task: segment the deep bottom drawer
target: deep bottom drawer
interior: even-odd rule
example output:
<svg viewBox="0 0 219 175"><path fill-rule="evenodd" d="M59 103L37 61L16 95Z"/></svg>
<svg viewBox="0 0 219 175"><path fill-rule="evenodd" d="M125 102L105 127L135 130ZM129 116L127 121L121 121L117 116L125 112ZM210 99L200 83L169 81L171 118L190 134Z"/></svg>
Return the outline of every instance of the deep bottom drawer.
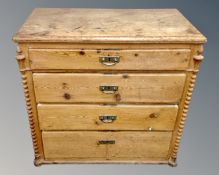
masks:
<svg viewBox="0 0 219 175"><path fill-rule="evenodd" d="M42 132L45 158L47 160L77 160L90 159L92 158L98 160L167 160L169 147L172 134L171 132L95 132L91 132L72 131L68 132Z"/></svg>

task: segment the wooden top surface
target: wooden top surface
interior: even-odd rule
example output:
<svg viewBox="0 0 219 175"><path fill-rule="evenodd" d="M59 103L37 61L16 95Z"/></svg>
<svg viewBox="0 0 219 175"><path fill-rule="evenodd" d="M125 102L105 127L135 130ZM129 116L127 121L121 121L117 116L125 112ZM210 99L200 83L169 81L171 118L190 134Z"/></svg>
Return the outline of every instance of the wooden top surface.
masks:
<svg viewBox="0 0 219 175"><path fill-rule="evenodd" d="M111 42L126 43L128 42L133 43L202 43L206 42L206 38L176 9L85 9L63 8L36 8L19 31L13 37L14 41L19 42L102 42L113 43Z"/></svg>

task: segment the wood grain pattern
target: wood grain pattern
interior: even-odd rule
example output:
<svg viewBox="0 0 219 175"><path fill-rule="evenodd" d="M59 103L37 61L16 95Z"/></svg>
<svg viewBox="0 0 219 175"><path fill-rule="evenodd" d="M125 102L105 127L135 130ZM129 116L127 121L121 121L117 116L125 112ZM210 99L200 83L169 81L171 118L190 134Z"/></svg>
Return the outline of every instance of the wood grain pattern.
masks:
<svg viewBox="0 0 219 175"><path fill-rule="evenodd" d="M190 49L159 49L137 50L103 50L99 49L93 50L86 50L82 49L74 50L58 49L30 49L29 51L31 67L33 69L66 69L89 70L183 70L187 69L190 59ZM99 62L99 56L119 56L120 62L112 66L107 66Z"/></svg>
<svg viewBox="0 0 219 175"><path fill-rule="evenodd" d="M99 105L69 105L65 104L61 105L38 104L38 114L39 118L40 126L42 130L150 130L148 129L157 130L172 131L174 127L176 117L178 110L178 105L121 105L113 106L109 105L105 106ZM113 115L118 117L111 123L106 123L102 122L98 117L104 115Z"/></svg>
<svg viewBox="0 0 219 175"><path fill-rule="evenodd" d="M200 64L203 58L203 44L207 40L177 9L79 9L39 8L34 10L25 23L12 39L19 44L17 51L17 59L22 78L35 156L34 164L38 166L42 164L67 163L127 163L168 164L176 167L176 160L191 99ZM99 61L99 56L120 56L120 62L111 67L102 65ZM108 85L118 86L118 92L107 94L100 91L99 86ZM110 123L104 123L99 119L99 115L116 115L117 119ZM113 144L99 144L98 140L111 140ZM151 119L151 114L159 116Z"/></svg>
<svg viewBox="0 0 219 175"><path fill-rule="evenodd" d="M109 145L108 148L109 153L108 154L109 159L116 160L123 159L127 159L131 160L140 158L141 159L148 159L148 158L160 160L164 160L168 159L168 153L170 142L170 141L172 134L171 132L113 132L109 134L109 140L114 140L116 141L115 145Z"/></svg>
<svg viewBox="0 0 219 175"><path fill-rule="evenodd" d="M142 160L146 160L150 159L159 161L160 160L167 160L168 151L171 137L172 133L170 132L85 132L78 131L64 132L51 132L47 131L42 133L43 138L44 150L46 160L63 160L67 159L74 160L81 160L89 158L97 158L108 160ZM115 144L98 144L98 140L115 140Z"/></svg>
<svg viewBox="0 0 219 175"><path fill-rule="evenodd" d="M164 102L175 103L180 100L184 85L186 75L182 73L180 74L130 74L126 75L120 74L110 74L106 75L102 74L83 74L61 73L52 74L46 73L36 73L33 75L36 97L37 102L96 102L103 103L110 102L114 103L125 102ZM114 94L106 94L100 91L98 87L102 85L115 85L119 87L118 92Z"/></svg>
<svg viewBox="0 0 219 175"><path fill-rule="evenodd" d="M95 42L112 43L116 42L125 43L172 43L202 43L206 41L206 38L176 9L73 9L67 8L63 9L53 8L40 8L34 10L32 14L14 37L14 41L21 42L81 42L85 43L90 42L94 43Z"/></svg>
<svg viewBox="0 0 219 175"><path fill-rule="evenodd" d="M57 49L74 50L83 49L92 50L96 49L105 50L122 50L120 49L127 50L133 50L152 49L191 49L193 44L179 43L138 43L140 44L132 43L116 43L118 42L112 43L88 43L90 42L84 43L73 43L52 42L48 43L40 42L30 42L32 43L28 43L28 48L31 49Z"/></svg>
<svg viewBox="0 0 219 175"><path fill-rule="evenodd" d="M97 140L106 139L106 137L104 133L98 132L42 132L43 142L44 147L45 159L51 159L70 158L74 159L75 158L105 158L106 156L106 145L99 145Z"/></svg>

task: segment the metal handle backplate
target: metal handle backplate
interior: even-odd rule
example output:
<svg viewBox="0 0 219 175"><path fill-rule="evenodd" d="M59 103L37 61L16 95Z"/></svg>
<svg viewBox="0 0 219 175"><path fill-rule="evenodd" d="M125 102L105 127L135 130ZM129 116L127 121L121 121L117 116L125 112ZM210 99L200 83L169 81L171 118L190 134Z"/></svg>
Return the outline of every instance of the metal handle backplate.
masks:
<svg viewBox="0 0 219 175"><path fill-rule="evenodd" d="M115 140L100 140L99 139L98 144L115 144Z"/></svg>
<svg viewBox="0 0 219 175"><path fill-rule="evenodd" d="M99 57L99 62L107 66L112 66L120 62L120 57L118 56L103 56Z"/></svg>
<svg viewBox="0 0 219 175"><path fill-rule="evenodd" d="M105 93L110 93L111 94L116 92L116 90L117 92L119 87L118 86L110 85L102 85L104 86L100 86L99 89L101 91Z"/></svg>
<svg viewBox="0 0 219 175"><path fill-rule="evenodd" d="M99 116L99 118L102 122L107 123L112 123L115 119L116 121L117 116L113 115L101 115L103 116Z"/></svg>

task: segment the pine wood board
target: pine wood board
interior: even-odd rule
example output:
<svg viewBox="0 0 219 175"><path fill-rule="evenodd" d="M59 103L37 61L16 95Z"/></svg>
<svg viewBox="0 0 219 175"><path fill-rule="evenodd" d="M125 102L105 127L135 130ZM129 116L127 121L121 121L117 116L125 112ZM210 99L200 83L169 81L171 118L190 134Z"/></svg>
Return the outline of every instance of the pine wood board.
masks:
<svg viewBox="0 0 219 175"><path fill-rule="evenodd" d="M118 130L148 130L150 129L158 131L172 131L174 127L178 109L178 105L115 105L84 105L62 104L38 104L38 116L41 130L53 131L60 130ZM98 117L106 115L116 116L116 119L111 122L104 122Z"/></svg>
<svg viewBox="0 0 219 175"><path fill-rule="evenodd" d="M61 160L69 159L74 160L79 160L85 158L94 158L98 159L99 158L107 160L140 160L144 159L148 160L149 158L157 160L167 160L170 141L172 134L171 132L94 132L90 132L72 131L66 132L62 131L58 132L54 132L44 131L42 134L44 149L45 156L45 160ZM114 140L116 144L99 144L99 140Z"/></svg>
<svg viewBox="0 0 219 175"><path fill-rule="evenodd" d="M45 70L50 69L59 69L88 70L185 70L189 68L190 56L190 49L158 49L136 50L110 50L98 49L94 50L90 49L85 49L80 49L73 50L59 49L29 49L30 63L31 69ZM108 57L111 56L115 56L119 58L119 62L112 65L106 65L100 62L100 57Z"/></svg>
<svg viewBox="0 0 219 175"><path fill-rule="evenodd" d="M36 8L26 22L13 38L17 42L87 42L96 42L111 43L115 42L126 43L168 43L202 43L206 42L206 38L176 9L88 9L60 8Z"/></svg>
<svg viewBox="0 0 219 175"><path fill-rule="evenodd" d="M105 74L73 73L34 73L33 77L37 103L38 102L55 102L59 103L66 102L64 103L73 102L90 102L105 103L109 102L114 103L120 103L124 102L129 103L133 102L137 103L144 102L172 103L177 103L181 98L184 86L186 76L184 73L166 74L122 74ZM114 93L110 94L100 91L100 86L118 86L118 91Z"/></svg>

